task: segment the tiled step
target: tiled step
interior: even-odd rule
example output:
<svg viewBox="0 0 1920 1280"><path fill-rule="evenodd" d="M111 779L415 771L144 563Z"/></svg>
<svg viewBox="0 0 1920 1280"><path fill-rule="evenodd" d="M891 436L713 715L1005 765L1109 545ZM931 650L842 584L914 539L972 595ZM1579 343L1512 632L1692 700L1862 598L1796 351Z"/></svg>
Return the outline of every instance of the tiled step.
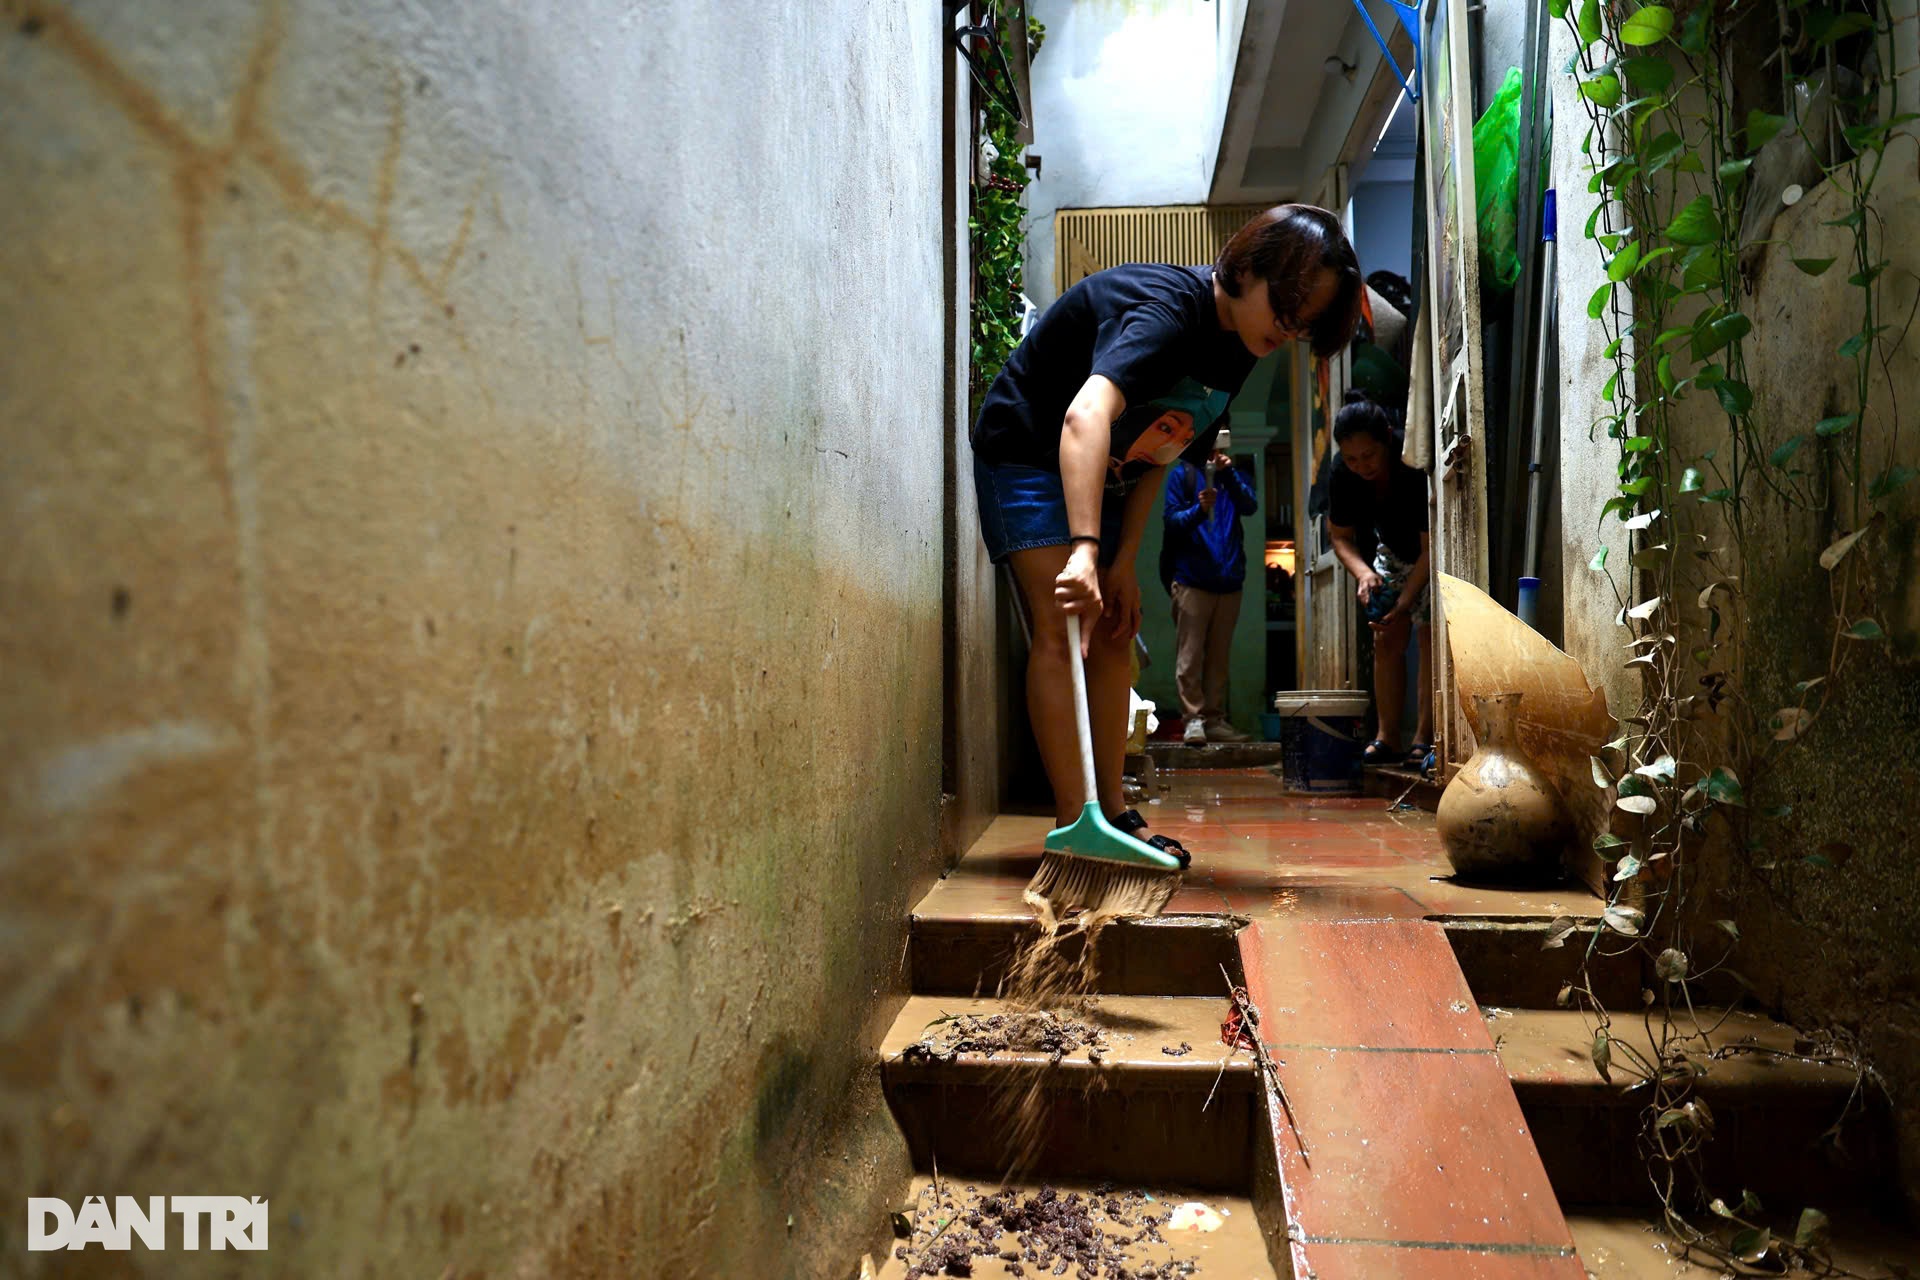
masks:
<svg viewBox="0 0 1920 1280"><path fill-rule="evenodd" d="M949 1015L1007 1015L1013 1011L999 999L918 995L910 998L883 1042L881 1068L885 1094L909 1144L917 1168L980 1178L1004 1177L1011 1170L1038 1177L1158 1181L1213 1190L1242 1191L1252 1184L1259 1111L1256 1067L1246 1050L1230 1055L1219 1034L1230 1003L1225 997L1102 996L1084 1020L1105 1033L1107 1046L1096 1055L1083 1048L1056 1059L1033 1052L963 1053L945 1061L909 1051ZM1021 1125L1021 1108L1030 1095L1037 1099L1037 1124ZM1022 1149L1021 1132L1031 1132L1028 1149Z"/></svg>
<svg viewBox="0 0 1920 1280"><path fill-rule="evenodd" d="M979 1181L942 1177L937 1194L931 1174L921 1173L911 1184L906 1215L912 1232L891 1242L886 1260L874 1270L878 1280L904 1280L915 1263L925 1260L943 1237L940 1225L953 1216L955 1229L973 1228L970 1246L995 1229L994 1250L969 1248L963 1272L979 1280L998 1280L1020 1274L1032 1279L1053 1274L1029 1255L1046 1237L1009 1231L991 1215L975 1226L968 1219L986 1196L1009 1191L1024 1205L1051 1188L1056 1198L1081 1196L1081 1204L1098 1205L1088 1214L1096 1230L1120 1241L1129 1274L1178 1277L1183 1263L1195 1263L1194 1275L1232 1280L1274 1280L1269 1241L1249 1198L1169 1185L1159 1179L1136 1184L1104 1181L1099 1184ZM1148 1219L1163 1223L1180 1205L1197 1202L1219 1215L1219 1225L1211 1231L1172 1229L1159 1231L1160 1239L1135 1242ZM1021 1272L1013 1272L1001 1254L1022 1255ZM1110 1201L1121 1211L1111 1218L1105 1211Z"/></svg>
<svg viewBox="0 0 1920 1280"><path fill-rule="evenodd" d="M909 941L910 989L923 994L997 994L1017 948L1038 935L1033 915L1018 898L1025 874L1000 881L957 877L939 882L917 907L911 919ZM1121 921L1106 928L1098 940L1095 970L1099 993L1124 995L1226 996L1221 965L1231 970L1238 963L1234 935L1244 922L1233 916L1166 914L1153 919ZM1076 937L1062 942L1062 956L1077 962L1084 944ZM1037 858L1022 864L1029 876Z"/></svg>
<svg viewBox="0 0 1920 1280"><path fill-rule="evenodd" d="M1711 1112L1715 1134L1702 1153L1704 1175L1712 1192L1735 1198L1744 1187L1763 1199L1877 1201L1884 1193L1891 1160L1885 1117L1867 1086L1842 1130L1839 1150L1823 1137L1846 1111L1857 1084L1854 1071L1794 1057L1794 1030L1761 1015L1701 1008L1696 1015L1701 1027L1714 1028L1710 1044L1723 1056L1694 1058L1706 1071L1694 1088ZM1653 1195L1638 1141L1649 1096L1646 1087L1628 1089L1639 1077L1624 1047L1612 1049L1611 1083L1602 1079L1591 1061L1594 1022L1578 1011L1514 1010L1487 1023L1556 1193L1565 1204L1645 1205ZM1645 1020L1632 1014L1615 1017L1609 1034L1652 1057L1652 1038Z"/></svg>

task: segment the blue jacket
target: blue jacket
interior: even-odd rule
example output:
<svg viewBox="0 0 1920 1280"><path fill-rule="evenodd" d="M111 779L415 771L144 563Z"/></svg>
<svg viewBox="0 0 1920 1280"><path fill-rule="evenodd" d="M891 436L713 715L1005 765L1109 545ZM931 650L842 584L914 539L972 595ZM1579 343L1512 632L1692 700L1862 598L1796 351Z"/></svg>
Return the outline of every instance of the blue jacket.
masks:
<svg viewBox="0 0 1920 1280"><path fill-rule="evenodd" d="M1237 466L1217 468L1214 481L1219 495L1209 515L1200 504L1199 493L1206 487L1204 469L1184 460L1175 467L1167 483L1164 499L1165 541L1162 564L1162 578L1221 595L1242 590L1246 567L1240 519L1254 514L1259 503L1251 487Z"/></svg>

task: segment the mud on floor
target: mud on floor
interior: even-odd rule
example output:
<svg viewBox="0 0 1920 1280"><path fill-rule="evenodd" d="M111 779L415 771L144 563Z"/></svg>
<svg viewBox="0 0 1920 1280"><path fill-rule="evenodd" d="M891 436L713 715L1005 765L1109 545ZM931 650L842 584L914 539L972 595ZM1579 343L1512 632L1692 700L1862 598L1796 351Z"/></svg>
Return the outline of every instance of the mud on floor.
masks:
<svg viewBox="0 0 1920 1280"><path fill-rule="evenodd" d="M947 1060L964 1053L990 1057L1003 1052L1048 1054L1055 1062L1084 1048L1095 1063L1110 1045L1105 1030L1069 1013L1047 1010L1013 1013L948 1015L933 1022L919 1041L902 1051L906 1061Z"/></svg>
<svg viewBox="0 0 1920 1280"><path fill-rule="evenodd" d="M1108 1183L1080 1190L1053 1187L985 1189L946 1178L935 1188L930 1180L917 1180L913 1203L895 1217L896 1242L880 1276L910 1280L940 1276L967 1276L988 1280L1070 1276L1078 1280L1174 1280L1209 1275L1233 1280L1272 1275L1251 1206L1244 1200L1214 1196L1192 1201L1176 1193L1120 1188Z"/></svg>

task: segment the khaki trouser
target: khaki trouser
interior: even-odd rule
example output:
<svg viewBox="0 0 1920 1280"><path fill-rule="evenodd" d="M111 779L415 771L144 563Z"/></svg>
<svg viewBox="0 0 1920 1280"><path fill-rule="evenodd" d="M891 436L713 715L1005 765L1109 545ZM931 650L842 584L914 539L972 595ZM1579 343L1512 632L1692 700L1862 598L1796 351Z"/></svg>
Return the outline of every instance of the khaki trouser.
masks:
<svg viewBox="0 0 1920 1280"><path fill-rule="evenodd" d="M1176 634L1176 685L1184 716L1190 719L1198 715L1207 720L1224 719L1231 639L1241 606L1242 592L1215 594L1177 582L1171 587Z"/></svg>

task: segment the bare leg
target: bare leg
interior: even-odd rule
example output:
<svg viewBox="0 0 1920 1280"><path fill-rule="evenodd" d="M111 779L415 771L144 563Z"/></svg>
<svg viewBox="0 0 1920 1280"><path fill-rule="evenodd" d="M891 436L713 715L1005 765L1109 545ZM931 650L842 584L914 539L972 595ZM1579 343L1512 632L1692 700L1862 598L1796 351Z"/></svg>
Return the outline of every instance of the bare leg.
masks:
<svg viewBox="0 0 1920 1280"><path fill-rule="evenodd" d="M1375 693L1379 716L1376 738L1397 749L1406 690L1405 653L1411 627L1410 620L1403 615L1383 630L1376 630L1374 634L1374 662Z"/></svg>
<svg viewBox="0 0 1920 1280"><path fill-rule="evenodd" d="M1027 706L1034 735L1055 799L1057 825L1066 826L1076 819L1084 805L1065 614L1054 597L1054 583L1069 558L1070 547L1062 545L1014 551L1009 560L1028 608L1033 634L1026 675ZM1089 669L1090 719L1095 701Z"/></svg>
<svg viewBox="0 0 1920 1280"><path fill-rule="evenodd" d="M1090 721L1097 786L1103 814L1110 819L1125 809L1121 782L1128 731L1131 679L1130 654L1133 638L1117 639L1102 619L1096 622L1086 668Z"/></svg>
<svg viewBox="0 0 1920 1280"><path fill-rule="evenodd" d="M1434 735L1433 659L1432 648L1434 631L1430 624L1421 624L1418 635L1419 650L1418 663L1418 722L1415 741L1431 745Z"/></svg>

